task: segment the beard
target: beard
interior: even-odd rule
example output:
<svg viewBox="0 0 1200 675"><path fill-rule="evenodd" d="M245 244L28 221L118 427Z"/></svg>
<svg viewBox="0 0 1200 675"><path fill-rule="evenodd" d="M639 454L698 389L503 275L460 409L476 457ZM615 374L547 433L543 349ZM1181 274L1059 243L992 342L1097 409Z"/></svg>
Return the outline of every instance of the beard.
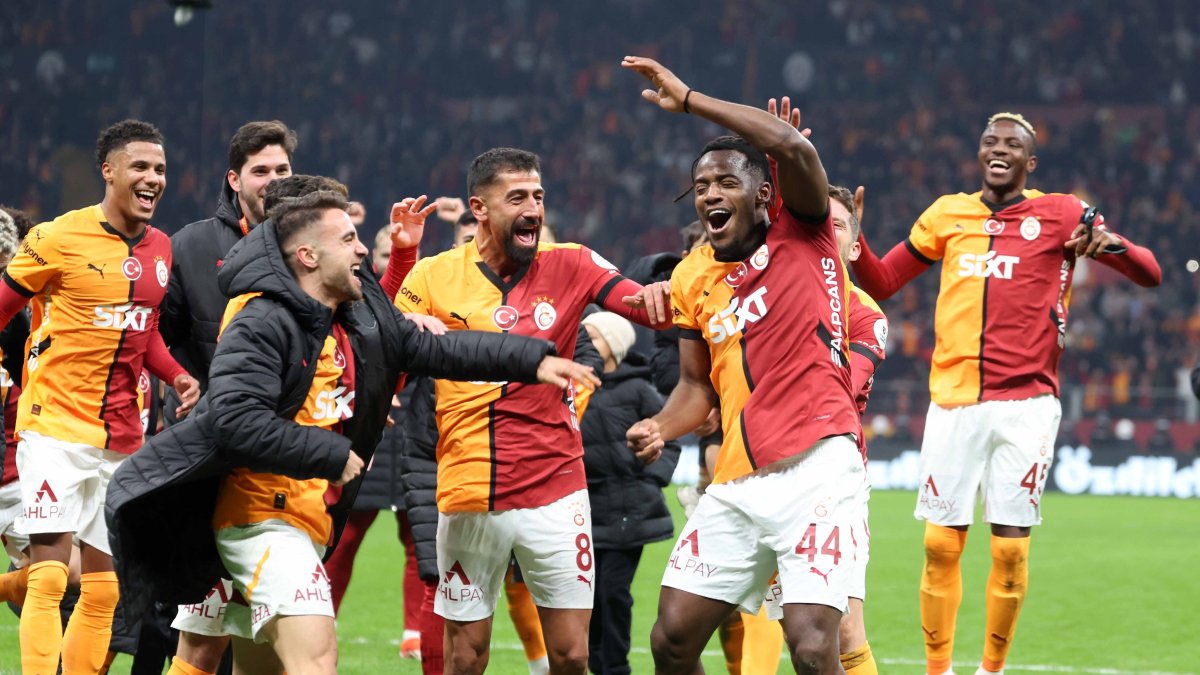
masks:
<svg viewBox="0 0 1200 675"><path fill-rule="evenodd" d="M529 247L522 246L515 241L515 229L518 224L525 225L528 223L518 221L513 223L504 239L503 246L507 257L518 265L523 267L531 264L535 258L540 240L540 227L535 236L533 245Z"/></svg>

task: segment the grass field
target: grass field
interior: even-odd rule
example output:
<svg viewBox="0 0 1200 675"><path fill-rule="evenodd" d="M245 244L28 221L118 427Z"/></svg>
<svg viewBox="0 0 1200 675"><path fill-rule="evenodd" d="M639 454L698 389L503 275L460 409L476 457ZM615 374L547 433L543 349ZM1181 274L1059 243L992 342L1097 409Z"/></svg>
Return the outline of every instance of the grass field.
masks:
<svg viewBox="0 0 1200 675"><path fill-rule="evenodd" d="M1031 552L1030 594L1023 610L1007 673L1176 674L1200 672L1200 623L1195 605L1200 599L1200 502L1165 499L1045 495L1046 524L1036 530ZM875 492L871 499L872 555L868 583L867 622L869 638L883 674L924 673L917 600L923 525L911 517L914 496L907 492ZM342 673L421 673L418 663L398 659L401 595L398 573L402 555L392 519L380 518L363 544L338 625ZM959 617L955 664L960 675L973 673L981 654L983 629L983 591L989 564L987 530L977 526L968 540L964 563L964 601ZM671 544L666 542L647 548L634 586L635 608L631 661L634 674L653 673L648 636L654 620L659 581ZM489 674L523 675L527 672L520 646L505 611L498 612ZM16 617L0 620L0 673L19 673ZM703 660L708 673L725 672L718 644L712 642ZM128 673L128 660L117 660L112 673ZM683 520L671 491L670 500L680 526ZM793 672L783 661L779 673Z"/></svg>

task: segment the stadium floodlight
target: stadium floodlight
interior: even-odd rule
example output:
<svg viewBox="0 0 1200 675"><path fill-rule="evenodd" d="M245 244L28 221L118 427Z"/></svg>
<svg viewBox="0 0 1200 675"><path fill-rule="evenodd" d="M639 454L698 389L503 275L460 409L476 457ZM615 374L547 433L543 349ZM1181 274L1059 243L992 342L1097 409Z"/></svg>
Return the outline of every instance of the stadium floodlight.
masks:
<svg viewBox="0 0 1200 675"><path fill-rule="evenodd" d="M174 21L177 26L183 26L191 21L196 9L210 9L213 4L213 0L166 0L167 4L175 8Z"/></svg>

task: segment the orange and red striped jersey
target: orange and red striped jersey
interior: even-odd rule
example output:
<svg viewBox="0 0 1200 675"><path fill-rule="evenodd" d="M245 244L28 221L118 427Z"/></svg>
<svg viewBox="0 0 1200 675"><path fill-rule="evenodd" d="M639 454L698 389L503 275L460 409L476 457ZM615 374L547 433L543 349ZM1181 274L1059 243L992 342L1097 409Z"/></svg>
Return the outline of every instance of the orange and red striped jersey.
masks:
<svg viewBox="0 0 1200 675"><path fill-rule="evenodd" d="M436 380L438 443L438 505L441 512L486 511L543 506L586 486L580 436L572 388L565 392L549 385L508 382L460 382ZM404 312L429 314L442 320L452 330L468 329L512 333L553 341L560 357L572 359L583 309L593 301L628 317L631 311L621 306L621 298L641 288L625 278L600 255L578 244L540 244L534 261L507 280L498 277L481 259L477 243L470 243L417 262L396 297L396 305Z"/></svg>
<svg viewBox="0 0 1200 675"><path fill-rule="evenodd" d="M279 519L305 532L315 543L323 546L331 543L332 521L327 512L324 496L329 487L329 481L322 479L300 480L277 474L253 472L245 468L237 468L224 478L219 491L213 519L214 529ZM334 324L332 334L326 337L306 400L294 419L298 424L319 427L340 433L342 422L353 416L355 391L354 386L354 360L348 335L340 325ZM260 294L252 293L231 300L227 308L223 326L251 299Z"/></svg>
<svg viewBox="0 0 1200 675"><path fill-rule="evenodd" d="M784 208L768 229L766 243L742 262L718 262L709 244L691 252L673 271L671 283L673 317L683 339L704 339L708 344L711 363L710 379L719 397L724 437L714 472L714 482L724 482L804 452L822 438L835 435L860 433L860 424L851 390L847 320L849 281L837 249L832 222L828 217L822 223L802 223Z"/></svg>
<svg viewBox="0 0 1200 675"><path fill-rule="evenodd" d="M874 382L874 373L886 357L886 345L889 328L887 319L877 303L866 292L851 284L848 316L852 379L852 386L856 387L855 402L860 419L864 415ZM865 462L867 455L865 434L860 431L858 435L859 449Z"/></svg>
<svg viewBox="0 0 1200 675"><path fill-rule="evenodd" d="M16 431L28 430L63 440L129 454L140 448L143 437L137 399L137 382L147 348L157 328L157 309L165 293L171 264L170 239L151 225L137 238L126 238L105 221L99 204L68 213L31 229L3 276L14 292L31 299L32 318Z"/></svg>
<svg viewBox="0 0 1200 675"><path fill-rule="evenodd" d="M1004 205L988 205L980 193L947 195L934 202L915 223L906 244L910 252L925 263L943 260L935 320L936 343L931 366L930 383L931 400L944 407L990 400L1017 400L1047 393L1058 395L1058 362L1064 347L1075 255L1063 247L1078 224L1085 205L1073 195L1024 190L1023 195Z"/></svg>

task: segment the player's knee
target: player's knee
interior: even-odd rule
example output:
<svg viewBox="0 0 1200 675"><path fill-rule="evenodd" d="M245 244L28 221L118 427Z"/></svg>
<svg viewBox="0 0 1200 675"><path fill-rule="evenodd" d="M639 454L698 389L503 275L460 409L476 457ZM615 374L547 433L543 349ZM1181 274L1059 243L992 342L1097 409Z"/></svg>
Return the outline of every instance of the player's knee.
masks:
<svg viewBox="0 0 1200 675"><path fill-rule="evenodd" d="M651 649L656 668L660 670L669 670L671 666L679 664L685 659L687 642L686 637L683 633L676 631L671 631L661 618L654 625L651 635Z"/></svg>
<svg viewBox="0 0 1200 675"><path fill-rule="evenodd" d="M1024 564L1027 560L1028 552L1028 538L993 537L991 549L991 554L994 561L1001 564L1013 566Z"/></svg>
<svg viewBox="0 0 1200 675"><path fill-rule="evenodd" d="M459 640L451 644L451 653L445 655L444 659L447 672L453 675L481 675L486 667L488 659L488 655L486 646L467 645Z"/></svg>
<svg viewBox="0 0 1200 675"><path fill-rule="evenodd" d="M925 556L928 563L947 565L956 564L961 556L963 548L960 542L957 531L930 523L927 523L924 539Z"/></svg>
<svg viewBox="0 0 1200 675"><path fill-rule="evenodd" d="M837 672L829 666L838 663L837 655L838 649L836 640L829 636L823 636L819 634L809 634L794 643L790 648L793 666L798 675L816 675Z"/></svg>
<svg viewBox="0 0 1200 675"><path fill-rule="evenodd" d="M548 660L551 666L551 670L556 673L576 673L582 675L588 672L588 648L586 643L555 648L548 648L547 652Z"/></svg>

